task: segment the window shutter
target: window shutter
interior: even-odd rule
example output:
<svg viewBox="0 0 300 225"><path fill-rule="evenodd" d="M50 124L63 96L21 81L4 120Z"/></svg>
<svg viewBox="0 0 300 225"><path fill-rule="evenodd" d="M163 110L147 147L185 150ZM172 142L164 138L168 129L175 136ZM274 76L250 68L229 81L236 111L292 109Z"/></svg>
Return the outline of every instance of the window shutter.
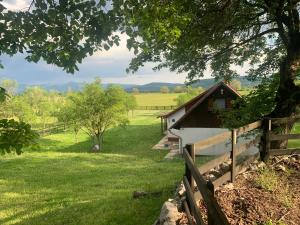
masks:
<svg viewBox="0 0 300 225"><path fill-rule="evenodd" d="M208 100L208 109L209 111L213 110L213 100L214 99L210 98Z"/></svg>
<svg viewBox="0 0 300 225"><path fill-rule="evenodd" d="M227 98L226 101L226 108L230 108L228 109L232 108L232 102L230 101L233 101L229 98Z"/></svg>

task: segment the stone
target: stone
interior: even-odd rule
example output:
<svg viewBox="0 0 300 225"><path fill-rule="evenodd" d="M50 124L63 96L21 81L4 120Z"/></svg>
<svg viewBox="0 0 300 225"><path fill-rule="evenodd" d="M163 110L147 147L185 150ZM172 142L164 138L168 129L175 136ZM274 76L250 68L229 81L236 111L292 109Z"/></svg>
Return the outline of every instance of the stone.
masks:
<svg viewBox="0 0 300 225"><path fill-rule="evenodd" d="M259 162L257 165L257 166L259 169L267 167L265 166L267 165L263 162Z"/></svg>
<svg viewBox="0 0 300 225"><path fill-rule="evenodd" d="M92 150L96 152L100 150L99 144L98 146L97 144L93 146Z"/></svg>
<svg viewBox="0 0 300 225"><path fill-rule="evenodd" d="M227 183L229 184L225 184L224 187L226 189L230 190L234 189L234 187L233 183Z"/></svg>
<svg viewBox="0 0 300 225"><path fill-rule="evenodd" d="M298 154L296 154L291 157L297 160L300 160L300 155Z"/></svg>
<svg viewBox="0 0 300 225"><path fill-rule="evenodd" d="M254 164L250 164L249 167L249 168L251 171L255 171L258 170L258 166Z"/></svg>
<svg viewBox="0 0 300 225"><path fill-rule="evenodd" d="M214 181L216 180L216 177L212 174L207 174L206 178L207 176L207 180Z"/></svg>
<svg viewBox="0 0 300 225"><path fill-rule="evenodd" d="M164 203L162 207L159 219L159 224L164 225L176 225L176 221L182 217L180 216L182 216L180 212L178 212L177 205L171 202L168 201Z"/></svg>
<svg viewBox="0 0 300 225"><path fill-rule="evenodd" d="M229 164L225 163L222 163L220 166L221 171L225 171L224 172L228 170L229 170L230 167Z"/></svg>
<svg viewBox="0 0 300 225"><path fill-rule="evenodd" d="M212 169L212 171L211 169L209 173L215 176L216 177L218 177L222 174L220 172L214 169Z"/></svg>
<svg viewBox="0 0 300 225"><path fill-rule="evenodd" d="M277 170L281 171L286 172L286 168L282 165L278 165L274 168Z"/></svg>

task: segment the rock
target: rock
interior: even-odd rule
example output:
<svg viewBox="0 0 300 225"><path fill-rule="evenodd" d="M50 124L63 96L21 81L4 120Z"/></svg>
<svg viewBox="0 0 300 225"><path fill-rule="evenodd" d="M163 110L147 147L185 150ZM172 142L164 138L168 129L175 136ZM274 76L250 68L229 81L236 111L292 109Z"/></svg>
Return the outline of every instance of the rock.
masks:
<svg viewBox="0 0 300 225"><path fill-rule="evenodd" d="M230 167L229 164L225 163L221 163L223 164L220 164L220 168L222 172L224 172L228 170L229 170Z"/></svg>
<svg viewBox="0 0 300 225"><path fill-rule="evenodd" d="M300 155L298 154L296 154L291 157L297 160L300 160Z"/></svg>
<svg viewBox="0 0 300 225"><path fill-rule="evenodd" d="M218 177L222 174L220 172L214 169L213 169L208 172L216 177Z"/></svg>
<svg viewBox="0 0 300 225"><path fill-rule="evenodd" d="M164 203L162 207L159 219L159 224L162 225L176 225L176 221L181 218L182 214L179 212L178 211L176 204L168 201Z"/></svg>
<svg viewBox="0 0 300 225"><path fill-rule="evenodd" d="M277 170L281 171L286 172L286 168L282 165L278 165L274 168Z"/></svg>
<svg viewBox="0 0 300 225"><path fill-rule="evenodd" d="M207 174L206 177L206 179L212 181L216 180L216 177L212 174Z"/></svg>
<svg viewBox="0 0 300 225"><path fill-rule="evenodd" d="M229 184L225 184L224 187L226 189L230 190L234 189L234 187L233 183L227 183Z"/></svg>
<svg viewBox="0 0 300 225"><path fill-rule="evenodd" d="M249 168L251 171L255 171L258 170L258 166L254 164L250 164L249 167Z"/></svg>
<svg viewBox="0 0 300 225"><path fill-rule="evenodd" d="M92 150L96 152L100 150L99 144L98 146L97 144L93 146L92 149Z"/></svg>
<svg viewBox="0 0 300 225"><path fill-rule="evenodd" d="M175 193L176 196L183 196L185 193L185 188L182 182L178 185L178 186Z"/></svg>
<svg viewBox="0 0 300 225"><path fill-rule="evenodd" d="M263 162L259 162L257 165L257 166L259 169L267 167L265 166L267 165Z"/></svg>

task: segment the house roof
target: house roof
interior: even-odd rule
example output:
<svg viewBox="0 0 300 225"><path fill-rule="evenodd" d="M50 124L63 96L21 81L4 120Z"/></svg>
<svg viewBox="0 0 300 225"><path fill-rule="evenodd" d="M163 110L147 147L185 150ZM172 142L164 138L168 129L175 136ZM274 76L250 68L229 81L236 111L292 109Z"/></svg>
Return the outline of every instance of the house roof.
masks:
<svg viewBox="0 0 300 225"><path fill-rule="evenodd" d="M189 105L192 105L193 104L205 94L208 90L207 90L203 92L198 95L185 103L181 105L172 111L166 113L159 116L157 117L167 117L175 113L185 107Z"/></svg>
<svg viewBox="0 0 300 225"><path fill-rule="evenodd" d="M204 92L193 99L195 102L185 114L177 121L170 127L170 129L174 128L183 120L199 105L205 100L212 94L213 94L215 90L216 90L221 86L223 86L233 93L239 97L241 97L241 95L232 87L228 84L222 81L209 88ZM176 109L170 113L169 112L170 116ZM184 106L186 105L185 103Z"/></svg>

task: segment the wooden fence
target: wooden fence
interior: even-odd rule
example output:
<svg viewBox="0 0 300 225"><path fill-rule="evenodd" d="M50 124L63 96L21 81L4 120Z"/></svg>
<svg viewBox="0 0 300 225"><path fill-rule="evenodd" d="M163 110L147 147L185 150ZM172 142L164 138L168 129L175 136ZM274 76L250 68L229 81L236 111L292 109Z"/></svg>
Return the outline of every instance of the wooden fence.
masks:
<svg viewBox="0 0 300 225"><path fill-rule="evenodd" d="M300 139L300 134L277 134L272 131L272 125L277 125L286 124L290 122L294 123L298 121L300 121L300 116L295 116L297 117L276 118L266 118L265 121L265 150L265 156L266 160L269 156L279 155L298 154L300 154L300 147L296 148L288 148L288 147L284 149L272 149L271 147L271 143L275 141L286 141L294 139Z"/></svg>
<svg viewBox="0 0 300 225"><path fill-rule="evenodd" d="M276 134L272 131L272 125L279 125L284 123L300 121L300 116L296 117L284 118L268 118L263 121L258 121L236 129L213 136L199 142L187 145L183 150L183 155L185 162L185 174L183 178L183 182L186 189L186 201L183 203L188 219L190 225L205 225L204 214L200 210L197 204L197 192L199 192L202 200L206 208L207 214L207 225L228 225L229 222L214 196L215 187L216 188L229 181L234 182L236 176L247 168L249 164L258 159L267 159L268 156L279 155L300 154L300 148L271 149L271 142L278 141L296 139L300 139L300 134ZM231 151L218 156L212 160L199 167L195 164L196 154L213 146L224 142L230 140L231 147ZM230 161L230 169L212 182L204 179L204 174L228 160ZM252 154L248 154L248 157L239 157L242 153L246 153L252 147L259 144L259 152ZM251 140L240 144L237 141L240 136L245 135L250 132ZM251 133L256 130L260 131Z"/></svg>
<svg viewBox="0 0 300 225"><path fill-rule="evenodd" d="M137 106L136 110L172 110L176 108L176 106L171 105L169 106Z"/></svg>
<svg viewBox="0 0 300 225"><path fill-rule="evenodd" d="M239 162L237 160L240 155L251 147L258 144L260 142L261 136L257 135L248 142L238 145L237 141L238 137L256 129L261 128L262 122L258 121L240 128L225 132L193 144L187 145L183 150L183 156L185 160L186 168L185 174L183 178L184 185L186 189L186 202L183 203L189 220L189 224L195 224L193 218L195 219L197 225L202 225L206 224L203 215L200 211L196 203L195 192L195 187L196 185L207 210L207 220L209 225L228 225L229 223L224 213L214 196L214 192L215 188L229 181L233 182L237 174L247 167L250 163L259 158L259 153L256 153L246 158ZM231 151L223 154L203 165L198 168L195 163L195 152L202 151L210 147L226 141L226 140L230 140L231 144ZM203 174L216 167L222 163L227 161L231 159L230 169L224 174L213 182L205 180Z"/></svg>

